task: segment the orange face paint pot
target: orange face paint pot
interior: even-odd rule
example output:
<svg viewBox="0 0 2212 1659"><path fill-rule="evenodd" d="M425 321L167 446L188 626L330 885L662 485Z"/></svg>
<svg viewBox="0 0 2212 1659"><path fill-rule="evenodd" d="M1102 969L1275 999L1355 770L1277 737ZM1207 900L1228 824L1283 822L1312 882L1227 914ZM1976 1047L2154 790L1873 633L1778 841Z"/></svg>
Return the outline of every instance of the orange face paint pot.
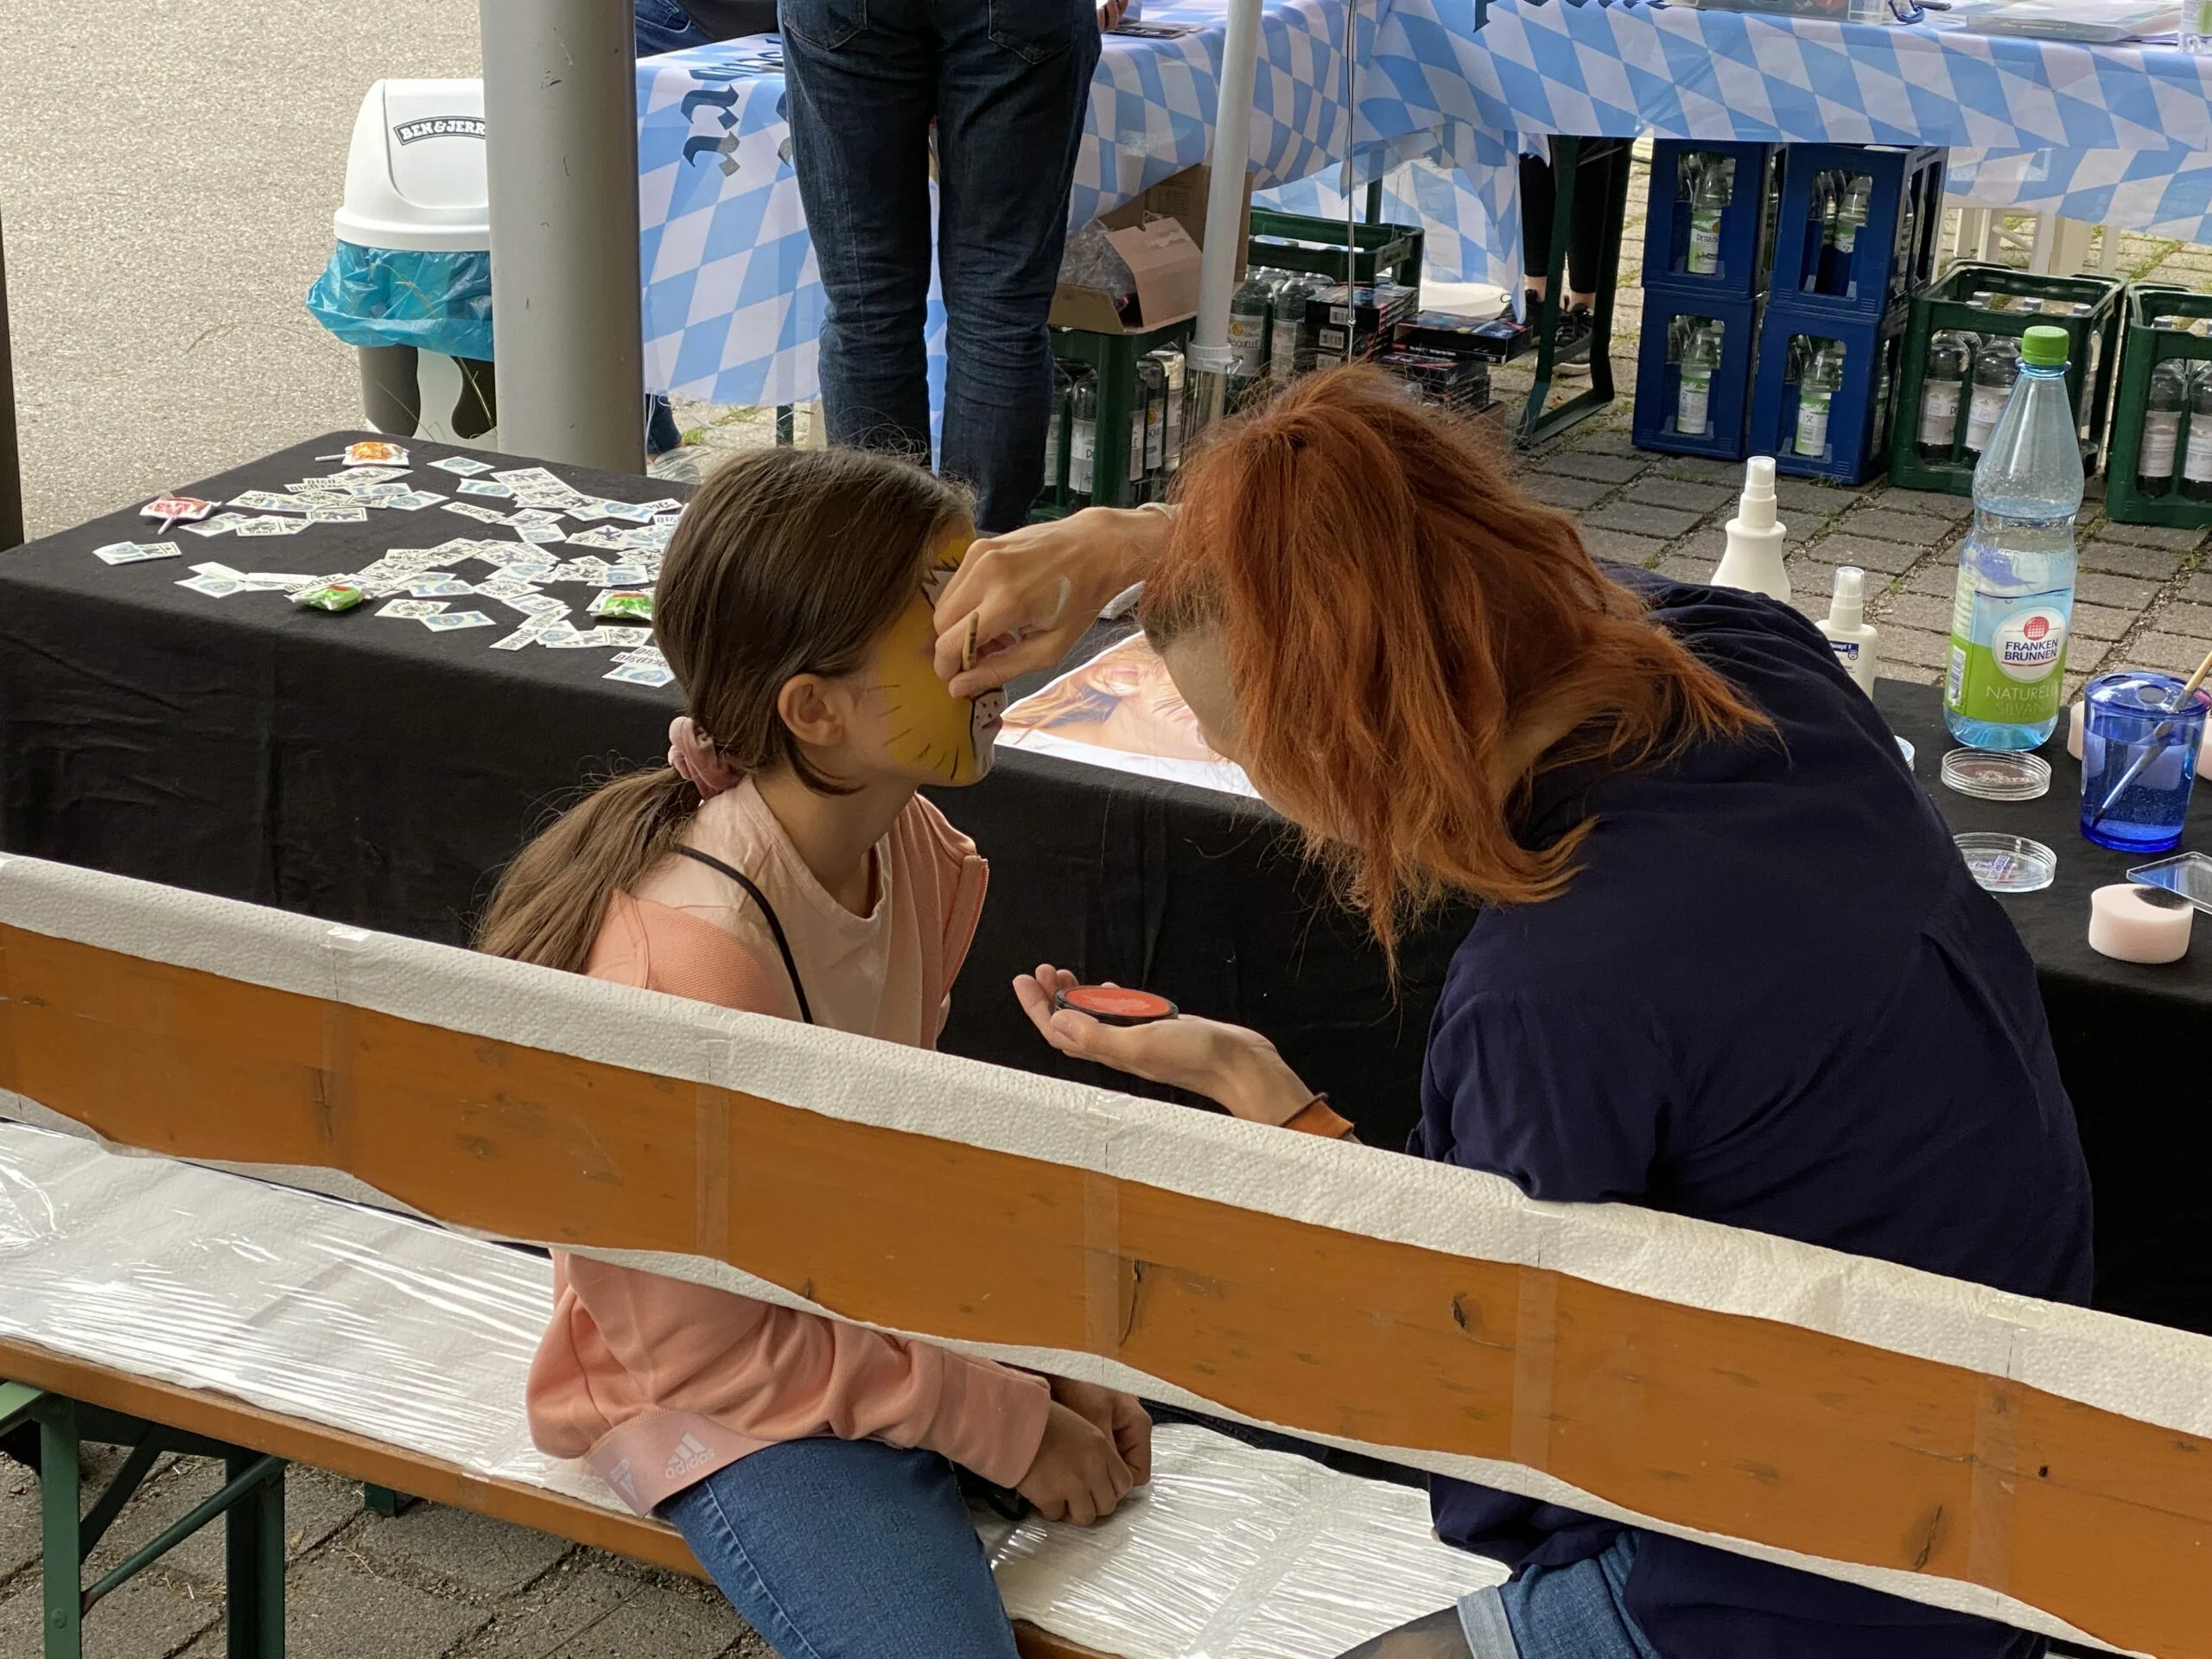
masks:
<svg viewBox="0 0 2212 1659"><path fill-rule="evenodd" d="M1135 1027L1177 1017L1179 1008L1169 1000L1149 992L1110 987L1078 986L1055 995L1054 1004L1057 1010L1071 1010L1090 1016L1103 1024L1118 1027Z"/></svg>

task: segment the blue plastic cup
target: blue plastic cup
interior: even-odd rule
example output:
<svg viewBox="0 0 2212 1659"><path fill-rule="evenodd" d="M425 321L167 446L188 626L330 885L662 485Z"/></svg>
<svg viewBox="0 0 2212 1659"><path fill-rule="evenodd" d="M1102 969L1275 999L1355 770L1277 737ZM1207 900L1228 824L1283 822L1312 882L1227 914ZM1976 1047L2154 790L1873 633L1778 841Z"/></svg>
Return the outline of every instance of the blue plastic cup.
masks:
<svg viewBox="0 0 2212 1659"><path fill-rule="evenodd" d="M2178 845L2188 810L2198 753L2212 705L2212 690L2199 689L2184 705L2177 702L2186 681L2171 674L2130 670L2101 675L2088 683L2082 749L2082 835L2096 844L2127 853L2164 852Z"/></svg>

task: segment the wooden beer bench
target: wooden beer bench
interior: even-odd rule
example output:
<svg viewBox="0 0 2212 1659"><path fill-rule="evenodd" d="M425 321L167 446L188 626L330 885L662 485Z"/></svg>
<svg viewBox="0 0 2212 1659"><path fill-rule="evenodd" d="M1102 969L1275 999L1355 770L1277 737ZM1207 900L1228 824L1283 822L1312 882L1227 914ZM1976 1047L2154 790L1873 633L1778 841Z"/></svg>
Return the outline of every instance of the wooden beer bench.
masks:
<svg viewBox="0 0 2212 1659"><path fill-rule="evenodd" d="M382 1268L426 1239L544 1265L492 1239L567 1249L1212 1412L2087 1644L2183 1659L2212 1656L2212 1339L2011 1295L1877 1262L1623 1205L1537 1205L1496 1177L1282 1133L1101 1090L32 860L0 857L0 1084L19 1119L160 1156L108 1159L180 1182L231 1181L295 1205L339 1199L398 1229L368 1254ZM680 1541L516 1440L471 1449L469 1414L407 1414L395 1400L354 1424L331 1421L347 1353L327 1344L285 1377L223 1372L222 1353L97 1352L98 1323L73 1315L10 1328L26 1297L0 1257L0 1375L44 1396L10 1395L10 1413L119 1433L149 1423L224 1450L239 1606L233 1653L271 1654L270 1458L296 1459L687 1571ZM1032 1653L1181 1654L1190 1632L1058 1618L1051 1582L1020 1583L1051 1541L1003 1551L998 1577L1011 1613L1046 1608ZM1401 1618L1444 1604L1440 1567L1400 1571L1425 1548L1465 1572L1473 1559L1433 1544L1421 1515L1382 1504L1353 1529L1380 1541L1354 1601L1386 1618L1385 1592L1414 1599ZM544 1278L510 1285L510 1343L533 1344L550 1294ZM1184 1516L1185 1568L1221 1571L1200 1505ZM1171 1459L1149 1501L1109 1527L1173 1516ZM47 1541L49 1567L86 1554L59 1506ZM1298 1593L1295 1563L1224 1604ZM482 1385L518 1429L519 1371ZM1315 1516L1351 1516L1357 1494L1312 1493ZM141 1250L160 1206L137 1204L125 1239ZM1084 1571L1115 1572L1120 1550L1092 1543Z"/></svg>

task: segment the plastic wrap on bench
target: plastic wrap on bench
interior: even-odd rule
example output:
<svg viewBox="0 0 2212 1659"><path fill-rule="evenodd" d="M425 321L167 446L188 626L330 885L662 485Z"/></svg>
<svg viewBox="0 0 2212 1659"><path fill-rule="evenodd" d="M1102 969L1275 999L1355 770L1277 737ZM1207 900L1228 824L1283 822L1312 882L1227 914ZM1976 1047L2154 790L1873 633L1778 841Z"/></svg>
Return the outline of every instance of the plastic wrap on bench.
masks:
<svg viewBox="0 0 2212 1659"><path fill-rule="evenodd" d="M527 1366L552 1300L550 1264L536 1255L467 1239L410 1219L192 1166L111 1154L88 1141L0 1121L0 1334L135 1375L227 1395L263 1408L620 1510L614 1496L582 1465L548 1459L530 1445L522 1405ZM1178 1426L1160 1432L1155 1484L1096 1530L981 1520L1012 1615L1122 1659L1323 1659L1504 1575L1495 1565L1435 1543L1421 1491L1353 1478L1289 1454L1260 1451L1204 1430Z"/></svg>

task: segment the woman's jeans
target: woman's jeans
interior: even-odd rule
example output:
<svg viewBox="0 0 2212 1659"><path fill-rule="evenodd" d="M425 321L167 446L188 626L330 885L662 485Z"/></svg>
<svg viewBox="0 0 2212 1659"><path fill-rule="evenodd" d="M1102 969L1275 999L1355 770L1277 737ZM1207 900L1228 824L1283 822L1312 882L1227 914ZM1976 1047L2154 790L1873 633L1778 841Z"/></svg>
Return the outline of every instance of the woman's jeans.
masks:
<svg viewBox="0 0 2212 1659"><path fill-rule="evenodd" d="M927 463L931 413L924 338L932 240L929 195L931 120L938 173L938 263L949 324L941 470L976 487L980 531L999 532L1023 524L1042 483L1052 374L1046 322L1063 249L1073 168L1100 48L1094 0L784 0L780 10L795 169L827 303L818 360L830 442L901 452Z"/></svg>
<svg viewBox="0 0 2212 1659"><path fill-rule="evenodd" d="M1624 1531L1603 1554L1564 1567L1531 1569L1504 1585L1473 1593L1459 1603L1460 1627L1473 1659L1658 1659L1624 1606L1624 1590L1636 1553L1637 1534Z"/></svg>
<svg viewBox="0 0 2212 1659"><path fill-rule="evenodd" d="M950 1464L935 1453L863 1440L812 1439L774 1445L730 1464L670 1499L660 1509L740 1613L786 1659L1017 1659L1011 1629Z"/></svg>

